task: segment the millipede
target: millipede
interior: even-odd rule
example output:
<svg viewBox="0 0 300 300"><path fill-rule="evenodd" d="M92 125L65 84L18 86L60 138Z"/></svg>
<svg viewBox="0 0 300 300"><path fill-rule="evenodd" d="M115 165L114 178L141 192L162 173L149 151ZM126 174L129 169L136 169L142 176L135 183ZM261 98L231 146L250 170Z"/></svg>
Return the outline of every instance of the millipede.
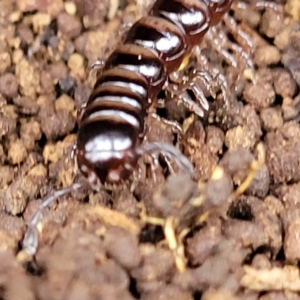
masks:
<svg viewBox="0 0 300 300"><path fill-rule="evenodd" d="M158 142L143 145L145 118L150 107L163 87L171 73L178 70L195 45L199 45L208 30L219 22L224 14L230 9L232 0L157 0L150 9L147 15L138 20L127 32L121 43L110 55L97 75L97 79L92 93L84 107L80 111L78 124L79 128L76 148L74 154L79 169L92 187L98 191L103 185L117 185L129 179L136 168L138 159L144 154L154 152L160 152L174 159L182 169L192 173L192 166L188 159L174 146ZM71 186L59 191L44 200L29 223L23 242L23 247L29 254L35 254L38 244L38 236L36 227L41 217L42 210L60 196L82 187L82 183L75 183Z"/></svg>

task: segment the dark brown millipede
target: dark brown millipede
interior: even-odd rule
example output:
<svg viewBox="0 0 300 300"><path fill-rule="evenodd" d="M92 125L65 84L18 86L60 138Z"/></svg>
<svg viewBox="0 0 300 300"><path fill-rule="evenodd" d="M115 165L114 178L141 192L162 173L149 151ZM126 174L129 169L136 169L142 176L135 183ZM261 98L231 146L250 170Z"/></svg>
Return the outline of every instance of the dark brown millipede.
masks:
<svg viewBox="0 0 300 300"><path fill-rule="evenodd" d="M174 159L182 169L192 172L192 165L184 155L172 145L158 142L142 145L144 134L144 121L148 110L167 80L169 74L179 69L185 57L189 55L193 47L199 44L210 27L216 25L231 6L232 0L157 0L147 14L134 24L128 31L120 46L111 53L98 75L93 91L86 104L81 110L79 118L79 129L75 157L79 169L93 188L98 189L104 184L113 185L126 181L137 167L137 161L143 154L151 152L160 152ZM61 190L46 199L40 206L28 225L28 229L23 242L23 247L29 254L35 254L38 244L36 227L41 217L42 210L60 196L83 186L79 183L75 183L71 186Z"/></svg>
<svg viewBox="0 0 300 300"><path fill-rule="evenodd" d="M76 153L76 159L80 170L93 186L99 186L103 184L117 184L129 178L136 166L138 157L145 152L152 150L150 146L146 149L140 146L144 131L144 119L147 114L147 110L165 83L168 75L179 68L184 58L196 44L200 43L204 35L211 26L217 24L223 14L229 10L232 0L187 0L175 1L157 0L147 15L134 24L127 33L122 43L108 58L96 81L93 92L82 111L79 122L79 128ZM155 150L169 153L169 147L164 144L156 144Z"/></svg>

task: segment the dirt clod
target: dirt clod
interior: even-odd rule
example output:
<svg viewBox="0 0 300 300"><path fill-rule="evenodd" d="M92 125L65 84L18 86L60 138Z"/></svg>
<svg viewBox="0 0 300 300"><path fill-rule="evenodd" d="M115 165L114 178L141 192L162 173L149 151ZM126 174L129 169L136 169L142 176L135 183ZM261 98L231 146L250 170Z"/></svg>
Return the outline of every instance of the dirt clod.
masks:
<svg viewBox="0 0 300 300"><path fill-rule="evenodd" d="M3 75L0 77L0 93L5 96L11 98L16 96L18 92L18 83L17 78L12 74L8 73Z"/></svg>

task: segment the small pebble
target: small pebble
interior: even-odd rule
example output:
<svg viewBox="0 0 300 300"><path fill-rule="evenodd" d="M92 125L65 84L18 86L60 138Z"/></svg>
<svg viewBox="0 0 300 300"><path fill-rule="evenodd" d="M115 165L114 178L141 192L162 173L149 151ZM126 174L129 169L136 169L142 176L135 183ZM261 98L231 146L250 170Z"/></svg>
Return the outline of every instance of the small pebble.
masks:
<svg viewBox="0 0 300 300"><path fill-rule="evenodd" d="M71 15L67 13L60 13L57 20L59 30L69 38L71 39L75 38L80 35L80 34L82 27L81 23L80 22L76 16Z"/></svg>
<svg viewBox="0 0 300 300"><path fill-rule="evenodd" d="M254 60L256 64L260 67L264 67L269 65L273 65L277 64L280 60L280 55L279 51L276 47L267 45L265 46L263 46L257 49L254 54Z"/></svg>
<svg viewBox="0 0 300 300"><path fill-rule="evenodd" d="M18 92L18 81L16 77L12 74L10 73L6 73L0 77L0 93L1 93L5 96L11 98L17 96Z"/></svg>
<svg viewBox="0 0 300 300"><path fill-rule="evenodd" d="M8 157L10 161L13 165L19 164L23 161L24 161L27 156L27 151L23 141L19 140L15 140L17 141L12 142L9 148L8 153Z"/></svg>

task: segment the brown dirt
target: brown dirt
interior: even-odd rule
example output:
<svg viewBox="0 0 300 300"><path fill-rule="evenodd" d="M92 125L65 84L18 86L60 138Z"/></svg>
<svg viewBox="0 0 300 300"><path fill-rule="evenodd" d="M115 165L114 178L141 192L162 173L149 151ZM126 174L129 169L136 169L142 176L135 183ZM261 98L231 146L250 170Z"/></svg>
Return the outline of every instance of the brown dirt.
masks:
<svg viewBox="0 0 300 300"><path fill-rule="evenodd" d="M150 157L141 162L142 176L132 193L127 185L121 190L96 192L86 189L63 197L50 208L45 210L39 227L39 247L35 257L27 257L21 249L21 243L26 229L26 224L43 198L54 190L68 186L79 178L70 155L77 131L76 119L78 109L87 100L95 75L88 66L97 59L105 59L111 50L115 48L123 32L145 11L148 1L99 0L95 1L31 0L2 0L0 4L0 201L0 299L11 300L142 299L207 300L228 299L265 300L300 299L299 249L300 245L300 162L299 88L300 84L299 0L276 1L281 9L255 9L249 5L245 10L233 5L232 13L240 28L250 36L253 44L250 48L242 39L237 41L246 52L252 50L251 60L255 65L255 82L251 82L245 71L248 60L231 51L239 66L233 67L205 40L202 46L211 66L220 69L228 83L230 94L229 102L224 104L224 95L218 92L216 100L210 101L211 111L202 119L193 116L184 108L168 100L165 109L157 111L163 116L183 124L183 134L174 132L164 124L151 117L147 119L146 141L178 142L182 150L195 166L194 180L182 174L169 175L171 169L178 170L174 163L160 158L156 165ZM202 64L195 54L194 68ZM224 43L222 50L229 50L229 44ZM218 28L226 32L225 23ZM238 39L234 32L230 37Z"/></svg>

